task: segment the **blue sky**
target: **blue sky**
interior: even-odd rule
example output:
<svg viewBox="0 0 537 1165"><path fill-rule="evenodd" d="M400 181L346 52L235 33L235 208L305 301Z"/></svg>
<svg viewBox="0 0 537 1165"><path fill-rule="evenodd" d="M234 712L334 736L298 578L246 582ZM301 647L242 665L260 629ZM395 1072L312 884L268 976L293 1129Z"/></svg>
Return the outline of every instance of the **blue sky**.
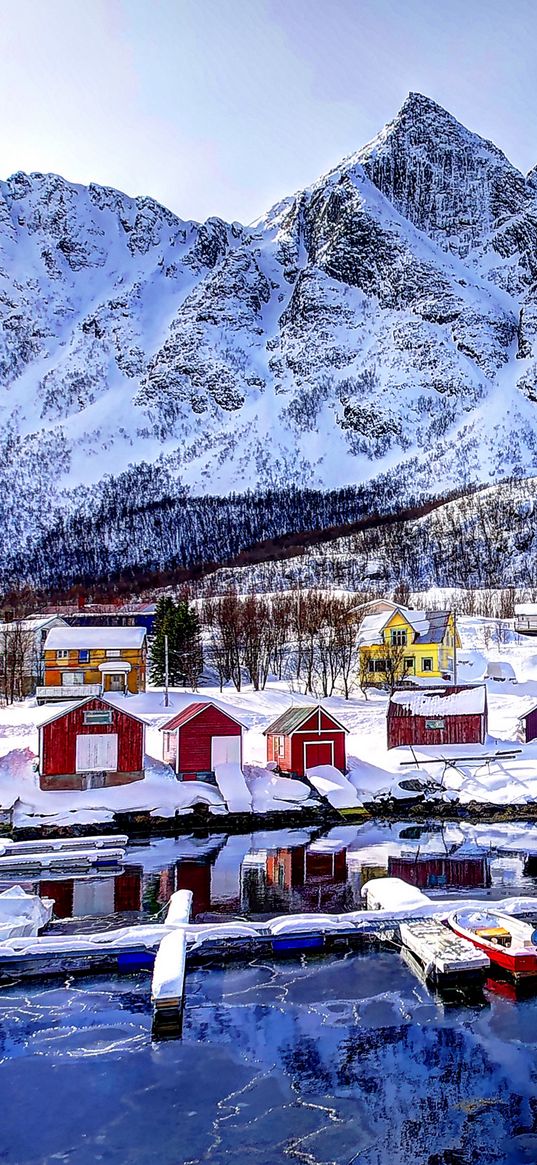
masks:
<svg viewBox="0 0 537 1165"><path fill-rule="evenodd" d="M472 129L495 141L523 171L537 163L537 66L537 3L533 0L315 0L16 0L0 0L0 106L2 113L0 177L22 170L55 171L74 181L113 185L131 194L151 194L183 217L204 218L212 214L249 223L279 198L307 184L373 136L395 114L410 89L430 95Z"/></svg>

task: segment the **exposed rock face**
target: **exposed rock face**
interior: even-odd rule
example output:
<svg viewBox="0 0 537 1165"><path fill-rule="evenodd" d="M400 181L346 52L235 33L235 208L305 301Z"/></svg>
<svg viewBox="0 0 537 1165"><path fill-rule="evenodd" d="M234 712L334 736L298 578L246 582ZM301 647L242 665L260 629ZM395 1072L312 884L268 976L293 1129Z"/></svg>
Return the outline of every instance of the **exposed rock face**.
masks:
<svg viewBox="0 0 537 1165"><path fill-rule="evenodd" d="M372 142L306 190L277 204L253 229L211 218L204 224L183 221L150 198L132 198L101 186L78 187L54 175L18 174L0 185L0 511L8 544L46 525L53 507L76 505L72 490L143 461L156 461L195 490L218 492L288 482L326 487L362 480L416 457L416 470L434 489L468 480L494 480L507 474L537 472L537 170L522 176L495 145L472 134L430 99L412 93L393 122Z"/></svg>

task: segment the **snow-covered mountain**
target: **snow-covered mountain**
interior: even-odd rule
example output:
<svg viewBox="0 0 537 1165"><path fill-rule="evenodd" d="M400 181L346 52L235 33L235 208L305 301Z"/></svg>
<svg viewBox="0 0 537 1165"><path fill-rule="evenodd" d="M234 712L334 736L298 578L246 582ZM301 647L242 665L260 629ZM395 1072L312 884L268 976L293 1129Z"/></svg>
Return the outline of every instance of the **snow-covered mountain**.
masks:
<svg viewBox="0 0 537 1165"><path fill-rule="evenodd" d="M365 480L388 471L421 484L423 491L537 472L537 169L524 178L495 145L470 132L430 99L411 93L396 118L373 141L307 189L283 200L251 228L211 219L204 224L183 221L149 198L133 198L97 185L78 187L55 175L19 174L0 184L0 508L6 546L19 546L28 533L44 535L56 509L76 511L88 487L143 461L162 466L163 495L181 481L195 492L215 493L292 483L326 488Z"/></svg>

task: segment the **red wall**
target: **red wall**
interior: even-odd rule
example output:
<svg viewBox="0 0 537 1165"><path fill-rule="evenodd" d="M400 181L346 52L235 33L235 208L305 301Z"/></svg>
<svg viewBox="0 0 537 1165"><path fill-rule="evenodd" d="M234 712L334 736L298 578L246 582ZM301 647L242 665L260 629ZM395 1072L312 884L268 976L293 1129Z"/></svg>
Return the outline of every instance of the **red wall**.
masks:
<svg viewBox="0 0 537 1165"><path fill-rule="evenodd" d="M475 744L484 742L486 731L485 718L482 714L454 716L438 715L437 719L445 719L445 729L426 729L426 720L434 718L413 716L409 713L403 715L399 713L394 715L392 710L395 705L390 705L388 714L387 725L388 748L409 745Z"/></svg>
<svg viewBox="0 0 537 1165"><path fill-rule="evenodd" d="M267 759L276 761L282 772L294 772L301 776L305 775L304 756L304 741L317 743L328 742L334 742L333 762L334 766L344 772L346 767L346 753L345 732L335 727L330 719L325 713L321 712L321 732L318 731L318 714L316 710L309 720L305 722L300 731L293 734L285 739L285 757L274 756L274 739L271 735L267 737ZM313 768L316 763L330 763L329 759L316 760L313 750L308 749L308 765Z"/></svg>
<svg viewBox="0 0 537 1165"><path fill-rule="evenodd" d="M181 727L178 734L178 755L177 772L194 774L211 770L211 742L213 736L242 736L241 726L231 719L222 710L209 705L205 709Z"/></svg>
<svg viewBox="0 0 537 1165"><path fill-rule="evenodd" d="M118 772L138 772L144 768L144 725L119 709L113 708L96 697L89 701L85 705L67 712L42 728L42 775L47 776L58 776L76 773L76 738L78 734L118 734ZM108 725L84 725L84 712L89 710L112 710L112 723Z"/></svg>
<svg viewBox="0 0 537 1165"><path fill-rule="evenodd" d="M291 741L292 737L284 737L284 755L280 756L279 752L276 752L276 746L277 736L267 736L267 760L276 762L283 772L290 772L292 768Z"/></svg>

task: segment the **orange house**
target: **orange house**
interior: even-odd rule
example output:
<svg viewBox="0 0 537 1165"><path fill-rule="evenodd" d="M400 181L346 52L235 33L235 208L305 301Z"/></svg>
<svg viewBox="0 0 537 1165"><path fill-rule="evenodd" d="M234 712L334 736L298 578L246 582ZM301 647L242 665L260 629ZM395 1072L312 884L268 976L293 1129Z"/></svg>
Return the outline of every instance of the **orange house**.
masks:
<svg viewBox="0 0 537 1165"><path fill-rule="evenodd" d="M37 689L37 699L40 703L52 700L79 699L85 696L97 696L109 692L133 694L146 690L147 634L145 628L135 627L95 627L66 626L53 628L49 633L44 646L44 686Z"/></svg>

